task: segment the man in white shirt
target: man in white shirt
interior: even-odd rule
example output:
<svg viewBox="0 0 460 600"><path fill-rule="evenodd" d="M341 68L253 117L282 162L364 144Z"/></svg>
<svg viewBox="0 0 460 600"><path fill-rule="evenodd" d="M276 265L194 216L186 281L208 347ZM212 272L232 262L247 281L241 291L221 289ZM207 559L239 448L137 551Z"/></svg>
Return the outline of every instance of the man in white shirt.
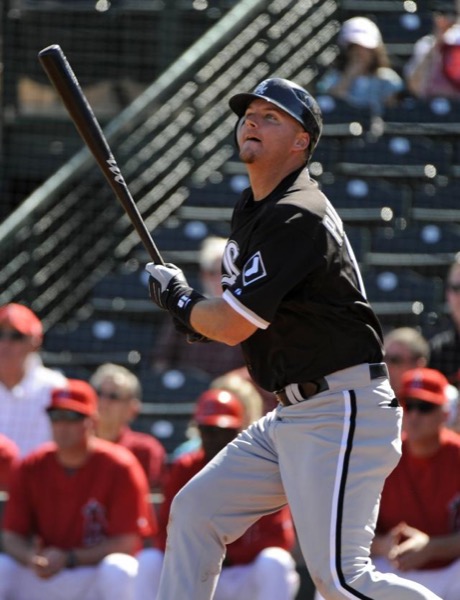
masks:
<svg viewBox="0 0 460 600"><path fill-rule="evenodd" d="M15 303L0 306L0 432L16 443L22 457L42 443L52 439L50 425L45 410L50 402L51 390L65 383L66 379L63 375L44 366L38 353L43 339L43 327L37 316L28 307Z"/></svg>

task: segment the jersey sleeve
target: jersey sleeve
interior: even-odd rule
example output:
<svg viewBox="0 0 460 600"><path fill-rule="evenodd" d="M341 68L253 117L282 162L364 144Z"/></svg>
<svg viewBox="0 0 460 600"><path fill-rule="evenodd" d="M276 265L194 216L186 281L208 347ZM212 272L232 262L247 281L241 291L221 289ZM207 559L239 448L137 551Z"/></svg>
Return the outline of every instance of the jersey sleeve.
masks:
<svg viewBox="0 0 460 600"><path fill-rule="evenodd" d="M225 289L222 297L233 309L259 328L266 329L270 324L282 300L292 292L296 287L307 279L310 274L324 258L324 249L320 248L322 232L321 218L292 204L278 204L272 208L261 224L253 233L249 241L250 245L245 255L241 269L231 285Z"/></svg>
<svg viewBox="0 0 460 600"><path fill-rule="evenodd" d="M19 463L11 472L8 498L4 511L2 528L6 530L25 536L31 533L33 525L33 514L32 507L30 503L32 496L28 488L26 468L23 463Z"/></svg>

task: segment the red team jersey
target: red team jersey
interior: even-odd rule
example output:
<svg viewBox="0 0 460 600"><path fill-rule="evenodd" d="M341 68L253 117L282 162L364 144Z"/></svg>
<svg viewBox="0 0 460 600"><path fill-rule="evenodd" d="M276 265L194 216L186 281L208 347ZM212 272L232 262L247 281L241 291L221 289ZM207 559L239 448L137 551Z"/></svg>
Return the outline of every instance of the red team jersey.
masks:
<svg viewBox="0 0 460 600"><path fill-rule="evenodd" d="M402 457L397 466L387 479L383 490L377 526L377 533L384 534L402 521L432 536L448 535L460 530L460 435L445 428L441 434L441 447L435 455L425 458L414 457L407 449L407 443L403 441ZM438 568L446 565L453 561L435 561L422 568Z"/></svg>
<svg viewBox="0 0 460 600"><path fill-rule="evenodd" d="M283 548L288 551L294 547L295 535L289 509L286 507L281 510L263 517L255 523L236 541L228 545L224 566L232 566L251 563L263 549L274 546ZM164 501L160 508L159 523L159 533L158 537L160 549L165 550L166 540L166 527L172 501L177 492L196 474L206 465L203 449L182 455L174 461L166 481L164 492Z"/></svg>
<svg viewBox="0 0 460 600"><path fill-rule="evenodd" d="M156 527L155 518L147 500L148 486L143 470L133 455L121 446L94 438L91 455L83 466L74 470L65 469L57 460L55 443L47 443L23 459L11 477L9 500L5 508L3 528L24 536L38 535L44 546L54 546L64 549L92 546L111 536L134 533L144 538L152 535Z"/></svg>
<svg viewBox="0 0 460 600"><path fill-rule="evenodd" d="M125 427L117 441L117 443L129 449L137 458L141 464L152 488L160 485L166 458L166 452L162 444L155 438L149 434L133 431L129 427Z"/></svg>
<svg viewBox="0 0 460 600"><path fill-rule="evenodd" d="M10 476L15 464L19 459L19 450L15 443L4 435L0 434L0 490L7 490L9 485Z"/></svg>

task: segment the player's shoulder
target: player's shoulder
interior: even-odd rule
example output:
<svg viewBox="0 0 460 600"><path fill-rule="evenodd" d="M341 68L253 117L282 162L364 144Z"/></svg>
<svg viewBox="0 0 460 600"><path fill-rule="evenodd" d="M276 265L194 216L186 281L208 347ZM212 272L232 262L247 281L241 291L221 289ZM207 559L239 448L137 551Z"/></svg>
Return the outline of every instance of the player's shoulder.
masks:
<svg viewBox="0 0 460 600"><path fill-rule="evenodd" d="M199 449L186 452L178 456L174 461L172 467L176 470L186 470L204 466L205 460L204 453L201 447Z"/></svg>
<svg viewBox="0 0 460 600"><path fill-rule="evenodd" d="M307 169L303 169L298 176L286 190L276 204L276 210L273 212L284 212L289 211L295 213L300 211L305 216L315 216L322 219L326 213L328 204L328 200L324 194L320 189L317 181L311 178Z"/></svg>
<svg viewBox="0 0 460 600"><path fill-rule="evenodd" d="M28 469L33 469L42 465L50 462L55 460L56 452L57 450L56 445L53 441L49 441L44 443L40 445L35 449L30 452L21 459L21 464L23 468Z"/></svg>
<svg viewBox="0 0 460 600"><path fill-rule="evenodd" d="M453 430L446 427L444 427L441 432L441 440L443 447L449 449L458 456L458 460L460 461L460 434Z"/></svg>
<svg viewBox="0 0 460 600"><path fill-rule="evenodd" d="M164 451L164 447L159 440L150 434L142 432L135 431L130 428L126 428L123 433L119 442L129 448L146 449L146 450L159 452Z"/></svg>
<svg viewBox="0 0 460 600"><path fill-rule="evenodd" d="M137 460L132 452L127 448L117 443L115 443L94 437L91 442L91 451L93 460L110 465L130 468L133 464L137 464Z"/></svg>

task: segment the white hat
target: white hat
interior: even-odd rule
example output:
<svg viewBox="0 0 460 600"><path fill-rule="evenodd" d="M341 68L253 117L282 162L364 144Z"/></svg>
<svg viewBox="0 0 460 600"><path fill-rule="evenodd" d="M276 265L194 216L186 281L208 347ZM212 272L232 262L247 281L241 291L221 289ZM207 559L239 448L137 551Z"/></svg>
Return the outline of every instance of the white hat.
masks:
<svg viewBox="0 0 460 600"><path fill-rule="evenodd" d="M344 47L350 44L356 44L371 49L377 48L382 42L382 38L378 27L370 19L363 17L353 17L343 23L342 27L339 34L338 43Z"/></svg>

